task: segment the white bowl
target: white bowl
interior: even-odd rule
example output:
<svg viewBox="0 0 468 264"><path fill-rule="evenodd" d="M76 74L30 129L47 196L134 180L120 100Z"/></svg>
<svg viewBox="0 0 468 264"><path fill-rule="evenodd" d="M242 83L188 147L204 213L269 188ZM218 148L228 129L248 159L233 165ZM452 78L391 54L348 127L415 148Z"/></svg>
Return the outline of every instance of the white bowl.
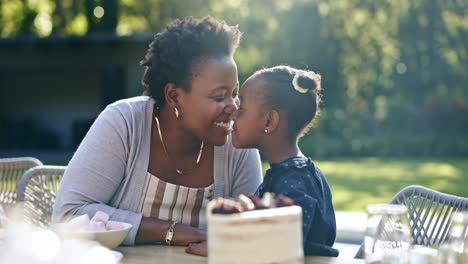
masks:
<svg viewBox="0 0 468 264"><path fill-rule="evenodd" d="M103 246L112 249L118 247L126 237L132 227L132 225L128 223L118 222L124 227L121 229L105 231L75 231L67 229L66 223L64 224L58 224L51 226L51 229L59 235L63 239L78 239L93 240L99 242Z"/></svg>

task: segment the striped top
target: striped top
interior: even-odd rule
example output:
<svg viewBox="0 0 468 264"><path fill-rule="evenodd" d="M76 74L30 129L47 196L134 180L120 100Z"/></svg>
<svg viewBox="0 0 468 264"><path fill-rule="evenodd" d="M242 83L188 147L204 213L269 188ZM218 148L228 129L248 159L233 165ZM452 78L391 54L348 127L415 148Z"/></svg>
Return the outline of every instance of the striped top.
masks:
<svg viewBox="0 0 468 264"><path fill-rule="evenodd" d="M213 184L207 187L199 188L193 188L169 183L162 180L148 172L147 173L147 180L141 211L145 217L154 217L161 220L173 221L195 227L206 229L206 206L209 201L213 199Z"/></svg>

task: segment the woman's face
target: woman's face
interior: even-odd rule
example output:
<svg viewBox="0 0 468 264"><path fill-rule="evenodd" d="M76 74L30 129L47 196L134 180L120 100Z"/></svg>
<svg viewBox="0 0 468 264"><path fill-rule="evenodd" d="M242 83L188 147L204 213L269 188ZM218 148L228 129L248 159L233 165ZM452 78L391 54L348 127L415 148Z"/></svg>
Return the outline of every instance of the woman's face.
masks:
<svg viewBox="0 0 468 264"><path fill-rule="evenodd" d="M262 108L263 101L262 82L261 80L253 78L249 78L243 85L241 89L240 96L241 103L239 108L232 116L234 123L234 129L232 133L233 145L238 148L259 148L260 145L265 134L265 122L264 115L265 113Z"/></svg>
<svg viewBox="0 0 468 264"><path fill-rule="evenodd" d="M183 126L189 131L197 137L208 143L215 145L224 145L227 141L228 134L232 131L232 123L231 114L237 109L239 84L238 83L237 67L233 58L228 56L217 58L209 58L201 61L195 64L191 80L191 88L189 92L183 91L179 101L180 105L180 110L183 116Z"/></svg>

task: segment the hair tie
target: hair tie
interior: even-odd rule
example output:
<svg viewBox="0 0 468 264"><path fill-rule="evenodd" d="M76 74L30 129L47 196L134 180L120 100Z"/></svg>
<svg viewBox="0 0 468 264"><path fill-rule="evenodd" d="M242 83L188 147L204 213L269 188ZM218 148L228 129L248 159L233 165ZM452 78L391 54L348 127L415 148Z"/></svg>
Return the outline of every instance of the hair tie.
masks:
<svg viewBox="0 0 468 264"><path fill-rule="evenodd" d="M311 88L305 88L300 86L298 82L300 75L307 77L315 81L315 76L316 74L312 71L297 71L292 81L292 82L294 89L300 93L304 94L308 92L312 92L314 90Z"/></svg>

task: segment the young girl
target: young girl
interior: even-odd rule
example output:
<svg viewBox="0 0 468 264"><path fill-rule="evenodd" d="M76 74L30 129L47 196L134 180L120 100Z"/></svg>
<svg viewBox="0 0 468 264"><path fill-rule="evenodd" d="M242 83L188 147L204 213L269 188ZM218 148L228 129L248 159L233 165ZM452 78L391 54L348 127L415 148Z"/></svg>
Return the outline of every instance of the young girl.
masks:
<svg viewBox="0 0 468 264"><path fill-rule="evenodd" d="M256 148L262 152L272 167L267 172L255 195L261 198L267 192L287 196L293 200L295 204L302 207L303 215L303 243L305 255L338 256L338 250L332 248L336 235L335 215L329 186L321 171L314 164L310 159L304 156L298 146L298 140L307 132L319 110L321 83L321 77L313 72L300 70L287 66L278 66L258 71L246 80L240 91L240 108L230 116L234 121L234 129L232 133L232 141L234 146L238 148ZM198 255L207 256L206 243L188 245L186 252Z"/></svg>
<svg viewBox="0 0 468 264"><path fill-rule="evenodd" d="M238 148L258 148L264 155L271 167L266 173L263 182L255 194L261 198L265 192L271 192L277 195L282 194L291 198L295 204L301 206L303 211L303 239L304 251L305 255L338 256L338 250L332 248L336 234L335 215L329 186L323 174L311 160L303 155L298 145L298 141L309 129L319 111L321 84L321 76L311 71L298 70L288 66L277 66L272 68L260 70L255 73L243 84L241 91L241 106L233 115L234 124L233 139L233 145Z"/></svg>

